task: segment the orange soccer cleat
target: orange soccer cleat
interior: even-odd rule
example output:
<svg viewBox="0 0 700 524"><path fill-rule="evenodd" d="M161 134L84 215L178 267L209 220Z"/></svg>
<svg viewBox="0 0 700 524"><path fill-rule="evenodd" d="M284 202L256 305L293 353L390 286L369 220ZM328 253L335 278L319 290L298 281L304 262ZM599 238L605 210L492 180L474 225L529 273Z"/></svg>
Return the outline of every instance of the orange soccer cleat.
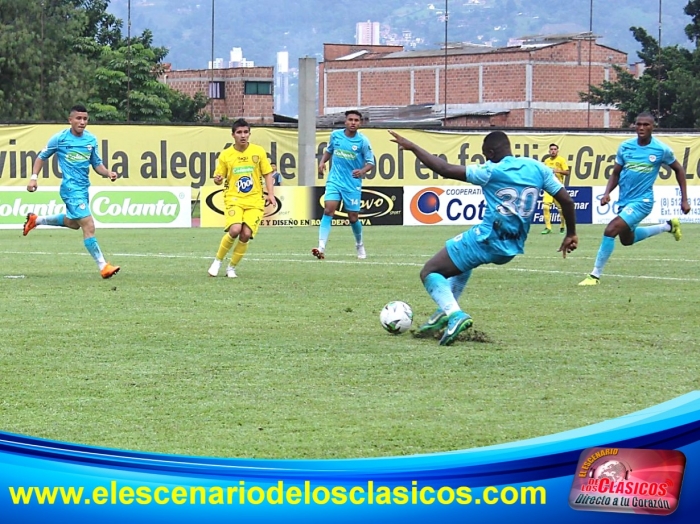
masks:
<svg viewBox="0 0 700 524"><path fill-rule="evenodd" d="M114 266L109 263L107 263L107 264L100 272L103 279L109 279L120 271L120 266Z"/></svg>
<svg viewBox="0 0 700 524"><path fill-rule="evenodd" d="M23 229L23 236L28 236L26 235L37 226L36 221L38 217L35 213L28 213L26 219Z"/></svg>

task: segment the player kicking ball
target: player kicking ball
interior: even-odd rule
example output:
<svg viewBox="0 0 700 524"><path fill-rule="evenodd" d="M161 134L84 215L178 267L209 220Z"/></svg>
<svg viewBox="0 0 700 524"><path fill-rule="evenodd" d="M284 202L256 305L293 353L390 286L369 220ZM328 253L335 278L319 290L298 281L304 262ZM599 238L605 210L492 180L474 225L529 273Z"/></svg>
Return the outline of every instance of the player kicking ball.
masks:
<svg viewBox="0 0 700 524"><path fill-rule="evenodd" d="M445 178L471 183L482 187L486 208L482 223L446 242L445 246L425 264L420 273L420 277L427 292L439 307L418 330L418 335L427 335L443 331L439 345L451 345L460 334L472 326L473 318L462 310L457 302L474 269L485 264L506 264L518 254L522 254L540 192L543 189L555 197L561 206L568 230L559 250L564 256L576 249L578 242L576 232L574 203L566 189L555 177L551 169L532 159L513 157L508 136L502 131L491 132L483 139L482 152L487 161L482 165L453 165L423 149L394 132L389 130L394 142L403 149L412 152L428 168Z"/></svg>

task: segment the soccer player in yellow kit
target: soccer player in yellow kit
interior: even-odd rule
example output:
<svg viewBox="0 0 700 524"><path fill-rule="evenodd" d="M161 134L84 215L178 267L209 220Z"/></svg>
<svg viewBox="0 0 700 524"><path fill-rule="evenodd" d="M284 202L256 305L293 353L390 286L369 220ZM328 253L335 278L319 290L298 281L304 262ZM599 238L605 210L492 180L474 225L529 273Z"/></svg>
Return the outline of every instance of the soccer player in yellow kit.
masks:
<svg viewBox="0 0 700 524"><path fill-rule="evenodd" d="M544 164L552 169L557 179L564 185L565 176L569 175L570 171L569 167L565 159L559 155L559 147L555 144L550 144L549 149L549 156L544 159ZM551 233L551 214L550 210L552 202L556 205L561 219L560 230L562 234L565 232L565 221L562 213L562 209L560 205L549 193L545 192L543 199L543 209L545 228L541 234L547 234Z"/></svg>
<svg viewBox="0 0 700 524"><path fill-rule="evenodd" d="M215 258L207 273L213 277L218 276L222 261L238 239L225 275L230 278L236 278L235 266L240 262L248 248L248 243L256 234L264 214L265 205L274 203L274 183L272 177L272 169L264 149L260 146L250 143L250 125L243 119L238 119L232 125L233 146L226 148L219 156L214 178L215 185L224 184L225 224L225 232ZM263 186L263 179L265 184L265 192Z"/></svg>

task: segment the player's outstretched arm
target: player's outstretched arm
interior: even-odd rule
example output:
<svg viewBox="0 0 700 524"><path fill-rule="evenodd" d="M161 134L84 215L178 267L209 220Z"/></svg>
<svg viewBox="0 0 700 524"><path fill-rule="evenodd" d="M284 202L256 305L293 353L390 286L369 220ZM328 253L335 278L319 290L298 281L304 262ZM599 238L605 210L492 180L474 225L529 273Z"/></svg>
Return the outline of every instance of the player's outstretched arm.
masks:
<svg viewBox="0 0 700 524"><path fill-rule="evenodd" d="M439 157L435 156L417 145L391 130L388 131L393 137L391 141L397 143L400 148L413 152L418 159L427 167L435 172L445 178L462 181L466 181L466 170L464 166L451 164L447 162Z"/></svg>
<svg viewBox="0 0 700 524"><path fill-rule="evenodd" d="M571 197L566 189L562 187L554 197L561 206L562 210L562 214L566 223L567 230L566 235L558 251L562 253L563 257L566 258L567 254L572 252L578 247L578 238L576 232L576 225L575 204Z"/></svg>

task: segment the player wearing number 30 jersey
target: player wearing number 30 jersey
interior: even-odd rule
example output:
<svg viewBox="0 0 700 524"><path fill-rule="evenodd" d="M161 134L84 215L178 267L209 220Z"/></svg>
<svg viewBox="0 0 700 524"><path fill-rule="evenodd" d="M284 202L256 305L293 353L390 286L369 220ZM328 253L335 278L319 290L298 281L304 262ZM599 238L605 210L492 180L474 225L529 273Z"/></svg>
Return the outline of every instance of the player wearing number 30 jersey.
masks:
<svg viewBox="0 0 700 524"><path fill-rule="evenodd" d="M531 159L513 157L509 139L505 133L498 131L490 133L483 139L482 152L487 161L484 165L463 166L451 164L391 131L394 141L402 148L413 152L426 167L446 178L469 182L481 186L486 204L486 209L482 223L446 242L446 246L425 264L420 275L425 288L439 307L418 330L418 334L430 334L443 330L440 345L451 345L459 334L473 325L472 317L461 310L457 302L474 268L484 264L505 264L517 255L522 253L540 192L543 189L554 196L561 205L568 232L559 249L564 255L576 249L578 241L575 230L575 208L571 197L549 168Z"/></svg>

